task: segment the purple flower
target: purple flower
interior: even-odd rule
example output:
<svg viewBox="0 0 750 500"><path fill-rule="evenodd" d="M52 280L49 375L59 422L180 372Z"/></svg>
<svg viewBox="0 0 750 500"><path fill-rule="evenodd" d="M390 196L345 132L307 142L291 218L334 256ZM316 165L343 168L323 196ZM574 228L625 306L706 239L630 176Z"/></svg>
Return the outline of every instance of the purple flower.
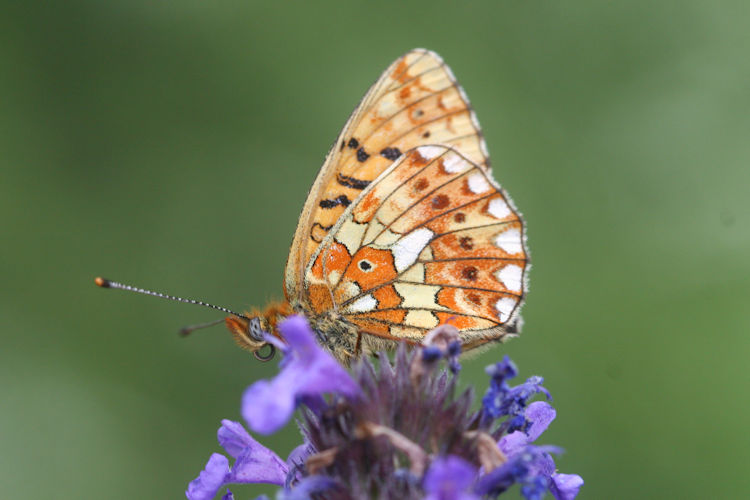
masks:
<svg viewBox="0 0 750 500"><path fill-rule="evenodd" d="M459 457L449 455L434 460L424 477L423 488L426 494L425 500L478 500L477 496L467 491L474 481L477 474L476 467Z"/></svg>
<svg viewBox="0 0 750 500"><path fill-rule="evenodd" d="M491 376L490 386L482 399L482 421L485 427L496 419L503 416L510 416L505 425L505 429L511 431L519 429L524 431L530 422L524 418L524 410L529 399L537 393L544 393L547 398L551 399L549 392L541 384L544 378L536 376L529 377L526 382L514 387L509 386L507 379L514 378L518 372L516 367L506 354L503 361L487 367L486 373Z"/></svg>
<svg viewBox="0 0 750 500"><path fill-rule="evenodd" d="M547 428L557 415L553 407L544 401L536 401L528 405L524 412L524 418L529 424L526 432L514 431L503 436L498 443L500 450L509 458L507 463L483 477L479 482L477 491L481 494L499 494L514 483L522 483L521 493L528 500L540 500L548 489L557 500L573 500L584 482L579 475L555 474L555 465L550 453L560 453L561 449L554 447L540 447L531 445Z"/></svg>
<svg viewBox="0 0 750 500"><path fill-rule="evenodd" d="M583 483L583 479L579 475L571 474L554 474L552 477L552 482L549 487L552 494L558 500L573 500L577 495Z"/></svg>
<svg viewBox="0 0 750 500"><path fill-rule="evenodd" d="M223 455L216 453L212 454L206 466L196 479L189 484L186 494L190 500L211 500L224 485L236 483L265 483L279 485L283 485L290 469L289 465L279 458L277 454L259 443L250 436L241 424L227 420L223 420L222 425L217 433L218 440L228 454L236 459L230 470L228 459Z"/></svg>
<svg viewBox="0 0 750 500"><path fill-rule="evenodd" d="M280 373L271 381L261 380L251 385L244 393L242 403L242 414L251 429L262 434L271 434L285 425L291 417L300 400L314 399L324 393L335 393L351 397L355 396L360 390L347 371L326 351L316 343L314 334L304 318L300 316L291 316L279 325L279 329L288 346L285 350Z"/></svg>
<svg viewBox="0 0 750 500"><path fill-rule="evenodd" d="M426 337L424 344L408 353L403 344L392 361L385 353L379 357L377 369L368 358L357 360L352 367L352 376L315 342L315 336L302 317L292 317L279 326L288 345L277 345L286 353L277 378L253 384L243 395L242 413L253 430L270 433L286 423L297 406L304 405L299 424L305 442L293 450L286 461L254 440L240 423L224 420L217 434L220 444L235 461L231 468L226 457L214 453L202 473L188 486L188 499L212 499L223 486L232 483L268 483L282 486L276 498L284 500L379 498L413 500L478 500L480 496L493 498L517 484L526 500L540 500L548 491L558 500L574 500L584 481L577 475L558 474L551 454L562 452L558 447L533 445L554 419L557 413L547 401L529 401L540 392L550 398L539 377L532 377L516 387L507 383L518 371L509 358L487 368L491 381L479 411L472 410L472 390L457 393L459 335L455 327L438 327ZM224 500L232 500L228 490ZM322 393L333 393L325 399Z"/></svg>
<svg viewBox="0 0 750 500"><path fill-rule="evenodd" d="M186 492L187 498L191 500L212 500L220 488L224 485L229 474L229 470L228 459L221 454L213 453L210 458L204 469L197 478L191 481Z"/></svg>

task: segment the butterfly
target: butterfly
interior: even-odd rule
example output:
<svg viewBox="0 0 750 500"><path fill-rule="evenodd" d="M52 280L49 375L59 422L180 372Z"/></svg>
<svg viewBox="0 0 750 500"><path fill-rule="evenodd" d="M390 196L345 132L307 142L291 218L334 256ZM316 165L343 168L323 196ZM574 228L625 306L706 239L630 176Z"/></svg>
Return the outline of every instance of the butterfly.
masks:
<svg viewBox="0 0 750 500"><path fill-rule="evenodd" d="M248 314L232 314L224 320L239 345L257 355L268 344L264 331L281 338L276 326L285 316L295 313L304 315L325 346L344 364L357 356L395 348L400 342L419 343L432 328L448 323L458 328L464 352L517 334L529 267L524 221L506 193L492 177L487 149L476 115L448 66L432 51L417 48L401 56L386 69L357 106L331 148L308 194L293 238L284 275L285 301Z"/></svg>

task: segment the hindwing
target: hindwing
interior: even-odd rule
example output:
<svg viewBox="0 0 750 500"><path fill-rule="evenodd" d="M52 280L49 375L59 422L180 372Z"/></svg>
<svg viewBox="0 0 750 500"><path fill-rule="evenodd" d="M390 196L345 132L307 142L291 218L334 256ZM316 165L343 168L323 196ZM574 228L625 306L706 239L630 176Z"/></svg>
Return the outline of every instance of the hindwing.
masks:
<svg viewBox="0 0 750 500"><path fill-rule="evenodd" d="M419 338L440 324L451 323L460 329L465 350L476 343L502 338L514 326L526 289L526 274L529 266L523 222L509 198L495 182L486 168L448 146L428 145L408 150L395 163L369 184L344 212L317 249L305 270L305 300L312 311L319 314L332 309L366 333L391 338Z"/></svg>

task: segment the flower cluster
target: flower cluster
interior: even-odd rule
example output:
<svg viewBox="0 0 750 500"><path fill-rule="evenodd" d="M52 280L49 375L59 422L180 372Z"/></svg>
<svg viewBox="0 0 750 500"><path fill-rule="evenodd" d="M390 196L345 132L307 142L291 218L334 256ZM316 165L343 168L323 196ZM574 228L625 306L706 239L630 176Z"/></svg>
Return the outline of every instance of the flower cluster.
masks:
<svg viewBox="0 0 750 500"><path fill-rule="evenodd" d="M279 375L271 381L258 381L247 389L242 399L242 415L252 431L262 434L273 433L287 423L298 407L301 411L299 424L304 440L285 460L256 441L239 422L224 420L218 432L218 441L234 462L231 466L226 455L214 453L199 476L189 484L186 494L190 500L212 500L224 486L235 483L269 483L281 487L276 497L282 500L321 498L334 500L376 498L440 500L494 498L517 483L526 500L540 500L548 491L558 500L573 500L584 482L578 475L558 474L551 455L561 453L559 448L533 444L555 417L555 410L545 401L528 401L540 393L551 399L539 376L513 387L507 381L518 374L508 357L486 369L491 381L478 411L472 410L473 392L469 389L457 395L458 355L461 351L456 328L444 324L429 334L421 348L408 352L402 345L392 362L385 354L378 356L377 367L367 358L354 363L351 374L318 345L305 319L293 315L279 326L287 344L276 345L285 352ZM438 368L444 359L448 370ZM234 498L228 490L223 499Z"/></svg>

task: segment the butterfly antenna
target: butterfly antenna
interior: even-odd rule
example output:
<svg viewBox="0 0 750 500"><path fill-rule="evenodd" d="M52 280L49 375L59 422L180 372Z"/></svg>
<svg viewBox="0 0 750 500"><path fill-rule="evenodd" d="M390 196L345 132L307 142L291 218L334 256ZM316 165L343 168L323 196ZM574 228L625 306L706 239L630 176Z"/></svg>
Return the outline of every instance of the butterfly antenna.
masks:
<svg viewBox="0 0 750 500"><path fill-rule="evenodd" d="M179 330L179 334L182 336L186 336L192 332L192 331L213 326L220 323L224 322L224 318L219 318L219 319L212 321L193 325L189 325L184 327Z"/></svg>
<svg viewBox="0 0 750 500"><path fill-rule="evenodd" d="M124 284L106 279L98 276L95 280L96 285L103 288L107 288L120 289L166 299L186 303L207 307L227 313L248 320L251 319L244 315L223 307L214 305L198 300L183 298L148 290ZM182 335L186 335L196 329L218 323L220 320L214 322L186 327L181 330Z"/></svg>

